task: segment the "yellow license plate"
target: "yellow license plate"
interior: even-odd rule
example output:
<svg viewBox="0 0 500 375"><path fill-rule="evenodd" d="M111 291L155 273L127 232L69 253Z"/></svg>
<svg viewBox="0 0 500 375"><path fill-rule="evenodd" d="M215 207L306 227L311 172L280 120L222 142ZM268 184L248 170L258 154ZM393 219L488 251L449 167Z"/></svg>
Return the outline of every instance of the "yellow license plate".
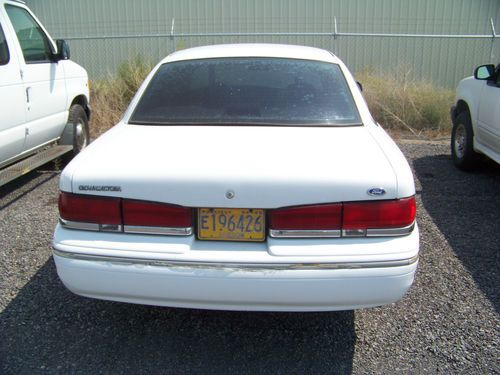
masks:
<svg viewBox="0 0 500 375"><path fill-rule="evenodd" d="M217 208L200 208L198 211L198 238L202 240L235 241L265 241L265 214L263 209L239 209Z"/></svg>

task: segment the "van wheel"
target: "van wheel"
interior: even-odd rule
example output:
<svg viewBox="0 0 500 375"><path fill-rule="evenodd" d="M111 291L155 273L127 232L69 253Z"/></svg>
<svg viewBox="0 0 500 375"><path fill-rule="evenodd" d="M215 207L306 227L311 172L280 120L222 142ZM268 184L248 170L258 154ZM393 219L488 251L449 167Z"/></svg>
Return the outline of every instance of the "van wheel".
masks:
<svg viewBox="0 0 500 375"><path fill-rule="evenodd" d="M76 104L70 107L68 122L73 124L73 155L76 155L82 151L89 143L89 125L87 116L83 107L78 104Z"/></svg>
<svg viewBox="0 0 500 375"><path fill-rule="evenodd" d="M480 155L473 150L473 131L469 114L468 112L464 111L459 114L456 119L453 126L451 140L451 149L452 159L456 167L465 171L470 171L476 168L479 161Z"/></svg>

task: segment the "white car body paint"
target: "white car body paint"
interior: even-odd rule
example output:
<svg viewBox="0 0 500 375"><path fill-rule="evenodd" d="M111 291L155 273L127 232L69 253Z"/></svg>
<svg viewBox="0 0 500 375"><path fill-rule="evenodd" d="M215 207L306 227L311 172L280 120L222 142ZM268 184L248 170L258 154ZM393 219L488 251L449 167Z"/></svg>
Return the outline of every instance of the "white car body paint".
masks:
<svg viewBox="0 0 500 375"><path fill-rule="evenodd" d="M88 194L93 192L79 191L79 185L114 185L122 187L120 192L103 192L102 195L114 196L162 202L192 207L225 207L270 208L318 203L359 200L402 198L415 194L412 180L405 179L399 186L393 166L366 127L295 127L211 126L145 126L120 124L90 145L84 153L67 167L61 177L61 190L70 192ZM369 197L366 190L374 187L384 187L386 194L380 197ZM235 190L235 199L228 200L224 194L229 190Z"/></svg>
<svg viewBox="0 0 500 375"><path fill-rule="evenodd" d="M129 125L128 121L138 101L158 67L154 69L139 90L121 122L94 142L72 161L61 174L60 190L69 193L109 196L169 203L192 207L274 208L311 204L405 198L415 195L413 176L405 158L391 139L373 120L354 80L344 65L328 52L312 48L291 46L249 45L244 48L229 45L198 48L176 52L159 64L186 59L239 56L267 56L297 58L329 62L341 65L364 125L341 127L268 126L157 126ZM419 237L417 224L406 236L367 238L267 238L263 243L202 241L194 236L171 236L94 232L70 229L58 225L53 236L54 257L60 279L72 292L89 297L142 304L213 309L281 311L320 311L352 309L382 305L399 300L412 284L418 263ZM79 189L85 186L120 186L120 191L95 192ZM382 196L371 196L366 193L371 188L382 188L387 192ZM236 194L231 200L225 196L228 189Z"/></svg>

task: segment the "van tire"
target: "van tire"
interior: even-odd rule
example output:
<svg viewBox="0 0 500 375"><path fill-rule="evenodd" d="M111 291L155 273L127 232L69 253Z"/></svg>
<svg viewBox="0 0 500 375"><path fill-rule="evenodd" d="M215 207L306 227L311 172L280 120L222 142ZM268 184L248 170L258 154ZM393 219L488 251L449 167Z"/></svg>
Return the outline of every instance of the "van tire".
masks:
<svg viewBox="0 0 500 375"><path fill-rule="evenodd" d="M89 123L87 115L83 107L79 104L75 104L70 107L69 114L68 123L73 124L73 156L75 156L81 152L90 142L89 127Z"/></svg>

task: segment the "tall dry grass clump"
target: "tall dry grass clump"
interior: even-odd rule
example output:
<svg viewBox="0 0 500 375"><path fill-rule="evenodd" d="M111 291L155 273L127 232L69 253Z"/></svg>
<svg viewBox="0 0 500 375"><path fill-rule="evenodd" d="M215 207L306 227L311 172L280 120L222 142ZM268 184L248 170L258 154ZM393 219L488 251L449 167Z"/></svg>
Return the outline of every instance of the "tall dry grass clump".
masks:
<svg viewBox="0 0 500 375"><path fill-rule="evenodd" d="M356 79L363 84L363 94L374 117L383 127L390 131L410 132L415 135L441 135L450 131L451 125L449 110L454 98L454 91L439 87L429 82L415 79L409 70L399 69L396 74L376 73L369 71L364 71L356 74Z"/></svg>
<svg viewBox="0 0 500 375"><path fill-rule="evenodd" d="M383 127L393 133L402 132L410 132L417 136L423 135L432 136L448 134L450 130L451 124L449 117L449 110L454 98L454 91L438 87L431 83L413 78L408 70L399 69L395 74L377 73L367 70L357 73L355 78L363 84L363 94L374 117ZM93 113L91 127L91 137L95 138L116 124L121 118L135 93L151 69L153 65L138 55L132 60L122 63L115 75L102 80L92 81L91 86L91 104L93 108Z"/></svg>
<svg viewBox="0 0 500 375"><path fill-rule="evenodd" d="M92 138L96 138L118 122L127 108L132 98L147 75L154 66L139 55L131 60L123 63L119 66L116 75L111 75L105 79L97 80L91 82L91 97L92 115L90 129Z"/></svg>

